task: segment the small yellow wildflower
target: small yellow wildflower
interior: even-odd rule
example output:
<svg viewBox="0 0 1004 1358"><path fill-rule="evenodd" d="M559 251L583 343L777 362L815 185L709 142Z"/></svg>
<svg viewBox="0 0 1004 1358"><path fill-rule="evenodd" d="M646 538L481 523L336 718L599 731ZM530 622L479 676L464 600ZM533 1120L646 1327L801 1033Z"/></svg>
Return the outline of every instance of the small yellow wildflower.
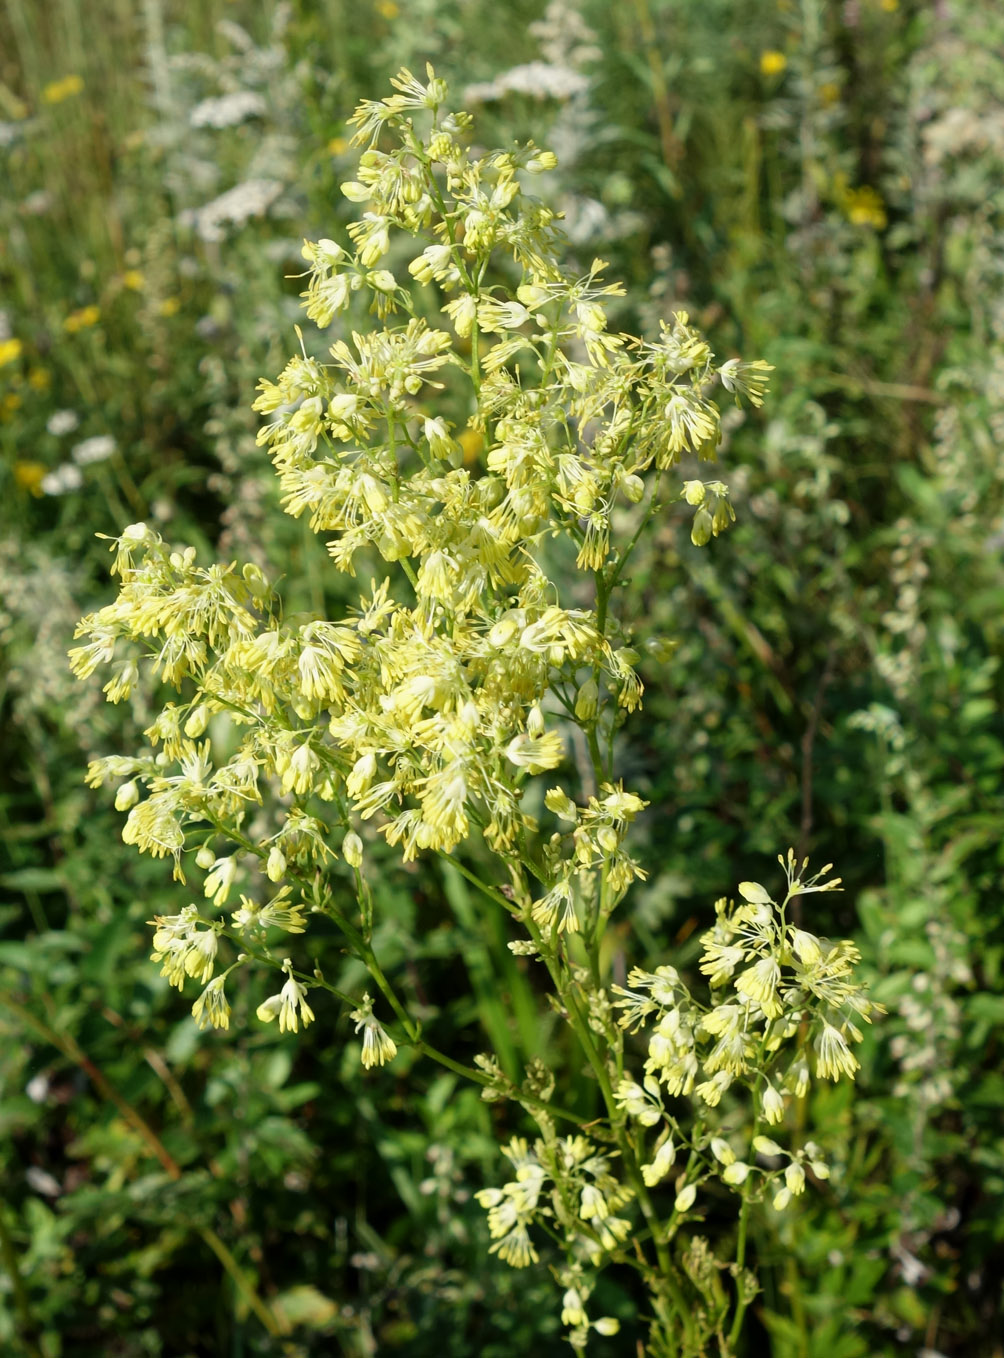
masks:
<svg viewBox="0 0 1004 1358"><path fill-rule="evenodd" d="M51 384L51 374L49 370L41 367L34 367L29 371L28 378L28 383L34 390L41 391L47 390Z"/></svg>
<svg viewBox="0 0 1004 1358"><path fill-rule="evenodd" d="M760 70L763 75L769 77L782 74L787 66L787 58L782 52L771 49L762 52L760 58Z"/></svg>
<svg viewBox="0 0 1004 1358"><path fill-rule="evenodd" d="M392 0L380 0L376 7L379 14L384 18L388 20L392 20L398 16L400 12L399 6Z"/></svg>
<svg viewBox="0 0 1004 1358"><path fill-rule="evenodd" d="M871 226L878 230L884 229L887 224L887 216L883 201L878 192L869 186L864 186L858 189L847 191L845 209L849 220L856 225Z"/></svg>
<svg viewBox="0 0 1004 1358"><path fill-rule="evenodd" d="M885 11L891 13L896 11L899 7L899 0L880 0L880 7Z"/></svg>
<svg viewBox="0 0 1004 1358"><path fill-rule="evenodd" d="M142 291L145 285L145 278L143 273L137 269L130 269L122 274L122 283L125 288L137 292Z"/></svg>
<svg viewBox="0 0 1004 1358"><path fill-rule="evenodd" d="M43 102L52 105L60 103L79 94L84 88L84 81L79 75L73 74L46 85L41 92L41 98Z"/></svg>
<svg viewBox="0 0 1004 1358"><path fill-rule="evenodd" d="M100 309L97 305L91 304L75 311L65 318L63 326L67 333L74 334L83 329L91 327L97 324L100 318Z"/></svg>
<svg viewBox="0 0 1004 1358"><path fill-rule="evenodd" d="M163 300L160 304L158 308L159 313L162 317L169 318L177 314L180 309L180 300L175 297L170 297Z"/></svg>
<svg viewBox="0 0 1004 1358"><path fill-rule="evenodd" d="M5 419L22 406L22 399L20 395L14 392L10 392L4 396L3 400L0 404L0 417Z"/></svg>
<svg viewBox="0 0 1004 1358"><path fill-rule="evenodd" d="M840 89L837 83L832 81L827 81L819 88L819 95L821 103L826 107L831 107L838 101L840 93Z"/></svg>
<svg viewBox="0 0 1004 1358"><path fill-rule="evenodd" d="M349 149L350 143L345 137L337 136L329 140L327 147L328 152L333 156L338 156L342 155Z"/></svg>
<svg viewBox="0 0 1004 1358"><path fill-rule="evenodd" d="M476 461L484 445L483 435L479 431L472 429L466 429L457 436L463 453L463 458L465 465L470 465Z"/></svg>
<svg viewBox="0 0 1004 1358"><path fill-rule="evenodd" d="M9 339L0 341L0 367L16 361L21 357L23 350L22 342L16 338Z"/></svg>
<svg viewBox="0 0 1004 1358"><path fill-rule="evenodd" d="M45 464L35 461L15 461L13 469L14 481L17 486L35 496L42 496L41 484L46 472Z"/></svg>

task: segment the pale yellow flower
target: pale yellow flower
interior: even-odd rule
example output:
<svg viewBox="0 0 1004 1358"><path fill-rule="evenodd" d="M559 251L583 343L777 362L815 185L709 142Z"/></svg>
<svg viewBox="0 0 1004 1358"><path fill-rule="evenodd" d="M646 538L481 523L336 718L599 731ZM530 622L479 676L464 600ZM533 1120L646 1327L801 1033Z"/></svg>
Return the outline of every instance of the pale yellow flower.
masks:
<svg viewBox="0 0 1004 1358"><path fill-rule="evenodd" d="M41 98L43 102L52 105L60 103L79 94L84 88L83 78L76 74L71 74L59 80L51 82L44 86L41 92Z"/></svg>
<svg viewBox="0 0 1004 1358"><path fill-rule="evenodd" d="M23 352L23 345L21 340L13 337L5 340L0 340L0 367L4 366L18 360Z"/></svg>
<svg viewBox="0 0 1004 1358"><path fill-rule="evenodd" d="M100 309L97 305L91 304L73 312L64 319L63 326L67 333L74 334L81 330L95 326L100 319Z"/></svg>

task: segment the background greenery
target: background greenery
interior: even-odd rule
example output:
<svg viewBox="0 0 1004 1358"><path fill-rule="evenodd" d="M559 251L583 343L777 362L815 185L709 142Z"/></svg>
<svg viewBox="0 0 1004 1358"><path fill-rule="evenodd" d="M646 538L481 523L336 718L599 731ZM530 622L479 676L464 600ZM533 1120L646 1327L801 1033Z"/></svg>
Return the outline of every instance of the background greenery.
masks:
<svg viewBox="0 0 1004 1358"><path fill-rule="evenodd" d="M559 1342L550 1281L497 1263L471 1192L497 1176L497 1137L520 1130L517 1115L403 1053L389 1069L363 1077L345 1017L319 1022L295 1044L236 1008L230 1034L201 1034L148 959L148 918L177 910L185 890L120 843L120 817L81 784L87 756L126 747L145 719L141 700L114 710L68 676L64 657L76 617L110 592L100 534L148 517L167 535L231 557L280 563L289 597L337 609L340 587L307 533L279 512L249 406L258 376L277 371L291 347L302 236L338 235L349 155L343 123L359 97L379 95L397 66L427 60L478 103L484 140L529 135L561 156L550 186L584 263L600 252L629 286L620 323L649 333L674 310L689 309L722 355L764 356L776 366L774 392L760 415L734 417L721 455L740 521L706 553L695 552L682 519L667 519L631 583L636 620L679 641L669 662L649 662L645 716L623 732L624 775L653 801L644 823L650 881L629 900L619 925L633 962L690 964L713 901L740 877L764 877L779 846L838 864L846 894L811 897L813 930L854 935L887 1018L869 1039L857 1088L814 1094L804 1123L835 1167L832 1179L783 1217L765 1211L752 1234L765 1291L751 1313L745 1351L797 1358L918 1353L980 1358L1003 1353L1004 1161L1001 652L1004 647L1004 15L995 0L634 0L630 3L451 0L259 0L0 0L0 693L4 757L0 777L0 1351L18 1355L506 1355L548 1351ZM539 1023L530 973L501 946L506 931L443 865L398 866L389 857L375 882L382 954L439 1045L467 1058L491 1045L513 1072L563 1039ZM625 1325L606 1353L631 1353L638 1326L627 1282L612 1278L601 1308Z"/></svg>

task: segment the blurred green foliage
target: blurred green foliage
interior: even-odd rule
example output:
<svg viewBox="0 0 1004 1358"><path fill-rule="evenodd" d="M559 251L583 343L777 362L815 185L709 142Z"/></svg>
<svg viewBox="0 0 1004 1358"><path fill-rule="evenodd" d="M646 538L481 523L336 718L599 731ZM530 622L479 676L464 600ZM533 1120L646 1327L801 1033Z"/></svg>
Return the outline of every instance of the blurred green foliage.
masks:
<svg viewBox="0 0 1004 1358"><path fill-rule="evenodd" d="M722 453L740 520L709 556L692 550L682 521L668 520L631 581L638 624L677 638L672 659L648 665L645 720L625 727L621 760L648 797L648 881L619 923L636 962L690 964L713 899L785 841L844 872L846 895L811 897L814 930L854 933L887 1017L870 1037L857 1090L815 1095L804 1121L835 1167L831 1181L783 1217L763 1209L751 1232L765 1291L751 1312L745 1352L804 1358L924 1352L971 1358L1001 1354L1004 1199L1001 876L1004 352L1004 17L993 0L793 0L753 7L726 0L580 1L541 5L432 0L300 3L0 2L0 526L0 692L5 760L0 779L0 1162L0 1349L26 1355L519 1354L557 1343L546 1286L489 1259L483 1216L469 1196L494 1175L495 1147L515 1116L408 1056L364 1079L347 1033L315 1025L297 1046L236 1010L230 1035L202 1035L148 960L148 918L177 908L180 888L119 843L120 820L81 787L87 755L125 747L146 718L140 701L112 710L69 679L63 658L76 617L107 591L101 533L141 518L232 558L284 560L289 593L307 607L339 599L322 551L278 510L249 403L258 375L278 368L296 318L301 237L336 234L348 112L401 64L432 60L457 87L476 82L488 122L558 150L557 192L584 266L599 252L628 283L624 322L649 331L674 310L690 310L723 353L760 354L776 365L773 396L760 417L736 416ZM385 962L440 1045L465 1060L488 1045L515 1071L561 1035L540 1029L523 959L498 962L506 932L448 867L386 864L374 882ZM603 1308L625 1325L613 1354L633 1344L633 1298L614 1281Z"/></svg>

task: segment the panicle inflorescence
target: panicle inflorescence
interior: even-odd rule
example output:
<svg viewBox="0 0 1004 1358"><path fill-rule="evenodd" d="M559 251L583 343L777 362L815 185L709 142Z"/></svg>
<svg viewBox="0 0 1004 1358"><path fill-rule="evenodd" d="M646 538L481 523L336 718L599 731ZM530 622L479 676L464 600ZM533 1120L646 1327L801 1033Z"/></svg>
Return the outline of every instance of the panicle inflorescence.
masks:
<svg viewBox="0 0 1004 1358"><path fill-rule="evenodd" d="M302 352L259 391L260 439L274 459L284 508L327 536L334 565L352 574L358 557L400 565L401 576L376 580L344 619L286 620L279 597L257 566L200 565L193 548L174 551L143 523L129 526L115 542L118 599L83 620L70 662L79 678L108 667L107 698L125 701L146 672L180 691L147 730L148 750L133 760L96 760L89 781L117 780L127 841L156 856L171 856L181 879L194 825L239 828L250 806L267 804L278 819L269 838L241 846L210 869L206 895L222 905L237 867L250 855L265 856L270 881L331 853L331 821L306 836L307 803L328 805L344 833L372 818L407 860L424 850L450 851L475 828L503 855L536 823L521 809L525 781L563 761L562 719L547 708L556 688L571 688L575 719L595 727L606 711L633 711L642 700L636 653L596 611L562 605L541 561L541 547L555 533L572 539L580 568L601 577L617 568L610 523L618 506L654 512L662 476L684 456L712 457L720 433L714 387L760 401L765 365L715 364L710 348L681 314L650 344L610 330L606 304L623 293L597 259L583 276L564 269L555 214L526 190L526 179L553 166L554 157L531 142L475 156L466 145L471 118L448 105L448 88L430 70L425 81L402 71L389 98L362 103L352 119L362 151L357 176L342 187L347 199L365 206L343 244L327 238L305 245L307 316L324 329L367 297L378 324L333 339L326 362ZM618 895L641 873L620 842L641 801L613 787L578 811L569 854L559 861L533 915L542 927L573 931L589 873L602 869ZM702 541L729 521L727 489L689 478L676 496L696 510L693 535ZM484 467L467 465L460 430L446 412L460 412L484 445ZM426 403L458 377L467 384L467 408L452 395L434 416Z"/></svg>
<svg viewBox="0 0 1004 1358"><path fill-rule="evenodd" d="M826 877L829 867L803 881L807 862L797 864L791 851L782 862L789 888L779 903L759 883L743 882L739 887L740 903L717 901L715 926L704 934L700 970L709 979L710 1003L700 1001L673 967L664 966L651 973L634 968L625 987L614 987L621 1028L633 1034L645 1030L648 1044L642 1079L625 1074L614 1091L619 1108L642 1127L659 1129L653 1159L641 1169L647 1184L657 1183L673 1169L680 1132L680 1109L667 1107L666 1100L695 1099L694 1121L711 1127L710 1109L720 1109L723 1126L730 1121L728 1092L744 1085L754 1096L755 1126L783 1124L790 1101L806 1096L812 1074L821 1079L854 1078L859 1063L851 1050L864 1036L858 1024L879 1010L852 975L858 952L850 942L828 942L786 920L786 908L793 899L806 893L839 889L839 879ZM708 1131L703 1141L708 1153L704 1177L715 1172L727 1184L741 1188L755 1169L769 1178L778 1171L738 1157L729 1140ZM786 1187L774 1197L775 1206L783 1208L805 1183L800 1151L785 1170ZM692 1167L677 1195L677 1212L688 1210L695 1200L698 1180ZM774 1157L788 1154L754 1131L750 1150ZM818 1178L826 1175L818 1150L809 1157Z"/></svg>
<svg viewBox="0 0 1004 1358"><path fill-rule="evenodd" d="M872 1008L854 984L852 945L830 945L789 923L761 886L743 883L739 908L720 902L701 962L714 1002L702 1005L672 967L631 971L627 987L601 988L598 955L604 924L642 870L625 844L646 802L613 778L613 734L644 697L631 631L609 604L640 533L669 502L682 505L698 548L734 519L727 484L695 475L721 441L720 391L760 406L770 365L717 359L683 312L646 342L612 328L610 309L623 294L602 260L570 270L556 212L529 192L529 181L557 162L532 142L477 154L470 148L471 121L429 67L425 81L402 70L387 99L363 102L353 115L359 167L341 192L360 209L343 240L305 242L304 312L327 340L304 344L254 401L285 511L325 538L334 570L372 578L342 617L292 616L258 565L200 564L193 547L175 550L146 524L132 524L114 542L118 598L81 621L70 664L80 679L105 668L109 702L162 683L175 691L148 726L140 753L93 760L87 781L114 784L127 843L202 876L203 903L155 920L154 958L172 985L203 984L192 1011L200 1026L229 1027L225 980L236 967L265 964L284 978L255 1012L291 1034L315 1020L308 997L325 979L273 954L277 937L303 935L312 912L329 914L392 1005L409 1041L427 1050L377 965L371 944L372 896L362 875L369 824L408 861L425 851L448 853L476 833L504 864L511 881L494 895L527 930L512 951L545 960L559 990L553 1007L577 1025L606 1096L610 1127L596 1137L556 1135L548 1103L554 1081L537 1073L519 1090L489 1056L478 1061L484 1097L521 1100L543 1132L532 1145L516 1136L504 1149L516 1177L479 1195L498 1256L519 1267L538 1260L530 1228L543 1225L564 1249L562 1317L574 1349L618 1324L586 1313L598 1268L631 1258L628 1207L669 1176L684 1145L692 1154L674 1186L674 1220L684 1217L709 1173L740 1190L752 1173L785 1176L775 1204L802 1190L805 1158L819 1177L826 1166L808 1151L788 1154L760 1137L743 1160L726 1125L685 1138L664 1100L693 1098L704 1112L718 1108L734 1085L752 1089L759 1121L777 1125L811 1078L853 1075L859 1020ZM589 755L575 798L559 783L542 800L559 828L543 840L525 794L531 780L564 764L572 735ZM385 1064L398 1052L366 993L350 1011L366 1068ZM557 538L591 586L563 599L550 567ZM361 925L346 919L327 879L332 871L352 882ZM623 1065L625 1035L645 1030L648 1050L637 1079ZM788 857L789 895L829 889ZM653 1131L652 1157L641 1163L634 1134ZM783 1171L754 1167L752 1154L789 1160ZM236 960L217 974L222 948L233 945Z"/></svg>

